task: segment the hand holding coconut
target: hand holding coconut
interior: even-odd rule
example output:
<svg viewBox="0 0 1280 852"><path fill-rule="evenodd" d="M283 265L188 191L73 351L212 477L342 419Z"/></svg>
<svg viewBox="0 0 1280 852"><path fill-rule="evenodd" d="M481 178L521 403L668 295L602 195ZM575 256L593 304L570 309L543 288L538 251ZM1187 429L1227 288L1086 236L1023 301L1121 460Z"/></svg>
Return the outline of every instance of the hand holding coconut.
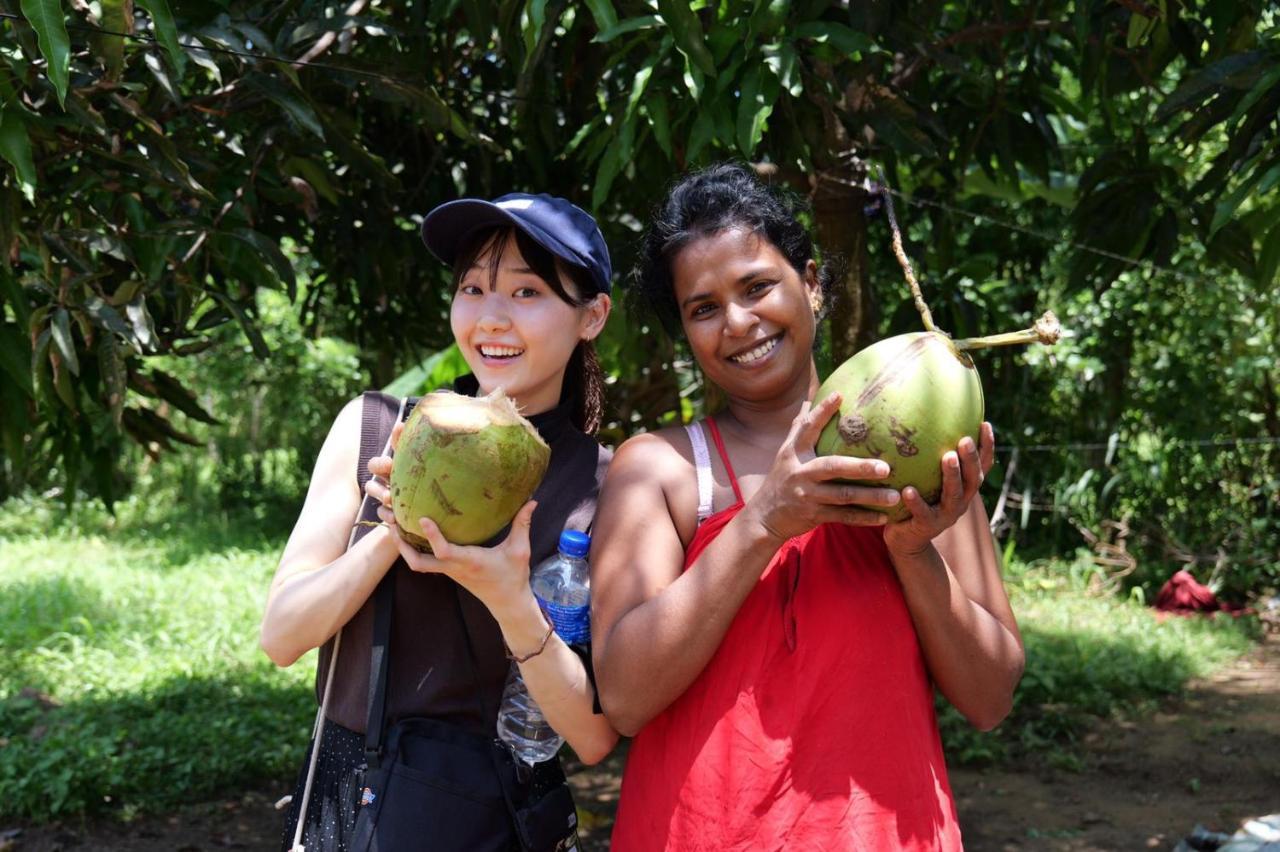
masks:
<svg viewBox="0 0 1280 852"><path fill-rule="evenodd" d="M397 520L391 488L385 482L391 478L394 467L394 456L375 456L367 466L373 477L366 486L366 493L379 502L378 517L394 535L400 555L411 570L421 573L436 573L448 576L480 600L502 625L506 613L527 613L532 594L529 589L530 555L530 528L537 501L529 500L518 511L510 523L510 531L501 543L491 547L455 544L447 540L439 525L429 517L419 517L413 539L405 535ZM396 448L405 428L403 424L397 424L392 431L392 449ZM426 541L426 551L412 544L411 540Z"/></svg>
<svg viewBox="0 0 1280 852"><path fill-rule="evenodd" d="M843 456L817 457L814 448L823 426L839 408L841 396L834 392L811 407L806 403L792 423L791 429L759 491L753 495L744 511L781 543L827 522L860 525L880 525L886 521L883 509L899 504L900 493L892 488L876 487L872 483L890 475L890 466L883 461Z"/></svg>
<svg viewBox="0 0 1280 852"><path fill-rule="evenodd" d="M930 504L915 486L906 486L902 492L902 504L910 515L905 519L889 525L885 531L885 542L892 555L914 555L924 552L936 538L954 525L969 509L994 461L994 434L990 424L985 422L980 427L980 445L967 436L961 439L957 448L944 454L941 464L942 478L940 496L936 504Z"/></svg>

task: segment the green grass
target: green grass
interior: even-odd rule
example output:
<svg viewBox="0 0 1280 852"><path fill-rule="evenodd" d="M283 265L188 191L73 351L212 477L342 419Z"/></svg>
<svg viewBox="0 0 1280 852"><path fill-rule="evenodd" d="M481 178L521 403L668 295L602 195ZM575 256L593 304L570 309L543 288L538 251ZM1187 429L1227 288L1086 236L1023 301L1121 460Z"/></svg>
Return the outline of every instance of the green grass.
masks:
<svg viewBox="0 0 1280 852"><path fill-rule="evenodd" d="M117 519L89 505L66 516L60 503L9 501L0 511L0 762L0 817L42 820L69 813L112 810L124 815L206 797L263 779L291 777L304 750L315 705L309 693L313 656L286 670L276 669L257 648L257 627L284 533L264 531L258 522L203 512L185 519L177 509L137 502L121 505Z"/></svg>
<svg viewBox="0 0 1280 852"><path fill-rule="evenodd" d="M1013 564L1006 571L1006 586L1023 635L1026 652L1026 669L1015 694L1011 716L995 731L983 734L970 728L953 708L940 699L940 723L949 758L968 764L998 761L1030 752L1038 753L1060 768L1079 769L1081 759L1074 745L1090 724L1100 719L1133 718L1151 710L1161 698L1178 694L1190 678L1203 676L1245 652L1259 636L1257 620L1219 614L1209 617L1161 618L1137 599L1090 593L1089 582L1096 572L1085 557L1072 562L1052 561L1029 565Z"/></svg>
<svg viewBox="0 0 1280 852"><path fill-rule="evenodd" d="M0 790L0 819L44 820L71 814L108 811L124 818L234 791L257 781L292 779L306 745L315 704L311 695L312 654L288 670L276 669L257 648L257 624L288 522L191 508L191 501L134 498L120 506L116 518L90 503L67 513L60 503L39 500L11 501L0 507ZM940 718L950 758L962 762L1001 761L1032 751L1065 768L1078 764L1076 740L1093 720L1136 715L1249 647L1254 625L1228 619L1169 619L1160 624L1136 601L1088 595L1086 562L1010 566L1007 581L1027 645L1027 671L1016 694L1014 713L996 732L980 735L944 705Z"/></svg>

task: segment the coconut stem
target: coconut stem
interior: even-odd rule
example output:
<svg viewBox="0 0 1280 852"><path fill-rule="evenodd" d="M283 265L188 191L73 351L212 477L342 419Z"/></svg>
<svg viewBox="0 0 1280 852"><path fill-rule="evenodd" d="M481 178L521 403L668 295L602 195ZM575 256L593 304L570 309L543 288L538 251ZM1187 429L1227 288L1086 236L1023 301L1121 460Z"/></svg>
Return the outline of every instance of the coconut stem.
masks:
<svg viewBox="0 0 1280 852"><path fill-rule="evenodd" d="M1052 311L1046 311L1032 327L1020 331L975 338L971 338L954 341L955 349L962 351L1013 345L1022 345L1039 342L1045 345L1053 345L1060 339L1062 331L1058 320Z"/></svg>
<svg viewBox="0 0 1280 852"><path fill-rule="evenodd" d="M890 188L881 166L880 170L880 180L884 187L883 198L892 233L892 248L912 292L913 300L926 331L933 332L937 330L909 260L905 253L898 223L896 217Z"/></svg>

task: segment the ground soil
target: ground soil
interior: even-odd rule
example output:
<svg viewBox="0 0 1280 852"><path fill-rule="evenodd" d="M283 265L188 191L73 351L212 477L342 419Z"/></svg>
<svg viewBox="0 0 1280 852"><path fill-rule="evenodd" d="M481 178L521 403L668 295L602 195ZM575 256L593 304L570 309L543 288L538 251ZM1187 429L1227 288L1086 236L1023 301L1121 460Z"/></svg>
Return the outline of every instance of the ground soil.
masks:
<svg viewBox="0 0 1280 852"><path fill-rule="evenodd" d="M967 850L1057 850L1068 851L1171 849L1198 824L1220 831L1234 831L1245 818L1280 812L1280 636L1273 635L1255 651L1206 680L1193 683L1187 694L1140 720L1096 726L1081 745L1082 769L1074 772L1032 764L986 769L952 769L951 776ZM0 826L0 852L42 852L96 850L107 852L151 852L279 849L280 816L272 804L288 787L282 783L191 806L169 815L141 817L128 824L106 819L39 826ZM625 752L621 750L603 765L591 768L569 767L582 815L582 840L586 852L606 850Z"/></svg>

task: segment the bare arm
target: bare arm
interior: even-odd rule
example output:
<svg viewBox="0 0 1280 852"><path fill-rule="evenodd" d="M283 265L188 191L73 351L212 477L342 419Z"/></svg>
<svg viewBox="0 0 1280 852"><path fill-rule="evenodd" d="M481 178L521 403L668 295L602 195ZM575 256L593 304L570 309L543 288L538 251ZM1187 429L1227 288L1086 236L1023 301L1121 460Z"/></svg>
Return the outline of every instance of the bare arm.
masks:
<svg viewBox="0 0 1280 852"><path fill-rule="evenodd" d="M686 690L714 655L742 604L783 542L825 521L877 525L884 516L860 506L896 504L898 493L885 489L833 484L832 479L867 479L887 475L888 467L877 461L839 457L814 458L813 442L840 400L834 396L799 414L765 483L684 573L684 542L691 537L696 504L692 467L667 436L641 435L624 444L614 456L600 500L592 558L594 655L603 709L621 733L634 734Z"/></svg>
<svg viewBox="0 0 1280 852"><path fill-rule="evenodd" d="M355 479L362 407L359 398L347 404L334 422L318 456L304 505L287 543L271 585L260 631L260 645L274 663L286 667L333 636L362 606L399 553L387 529L372 529L351 551L346 549L353 520L362 499Z"/></svg>
<svg viewBox="0 0 1280 852"><path fill-rule="evenodd" d="M910 488L903 497L914 518L886 530L886 538L930 673L941 692L977 729L990 730L1010 712L1013 693L1023 671L1024 653L1019 630L1002 583L998 558L989 531L986 512L976 492L986 470L990 467L993 444L989 426L984 424L981 449L965 438L956 453L943 460L944 496L938 507L927 507ZM930 539L926 535L940 523L947 526Z"/></svg>

